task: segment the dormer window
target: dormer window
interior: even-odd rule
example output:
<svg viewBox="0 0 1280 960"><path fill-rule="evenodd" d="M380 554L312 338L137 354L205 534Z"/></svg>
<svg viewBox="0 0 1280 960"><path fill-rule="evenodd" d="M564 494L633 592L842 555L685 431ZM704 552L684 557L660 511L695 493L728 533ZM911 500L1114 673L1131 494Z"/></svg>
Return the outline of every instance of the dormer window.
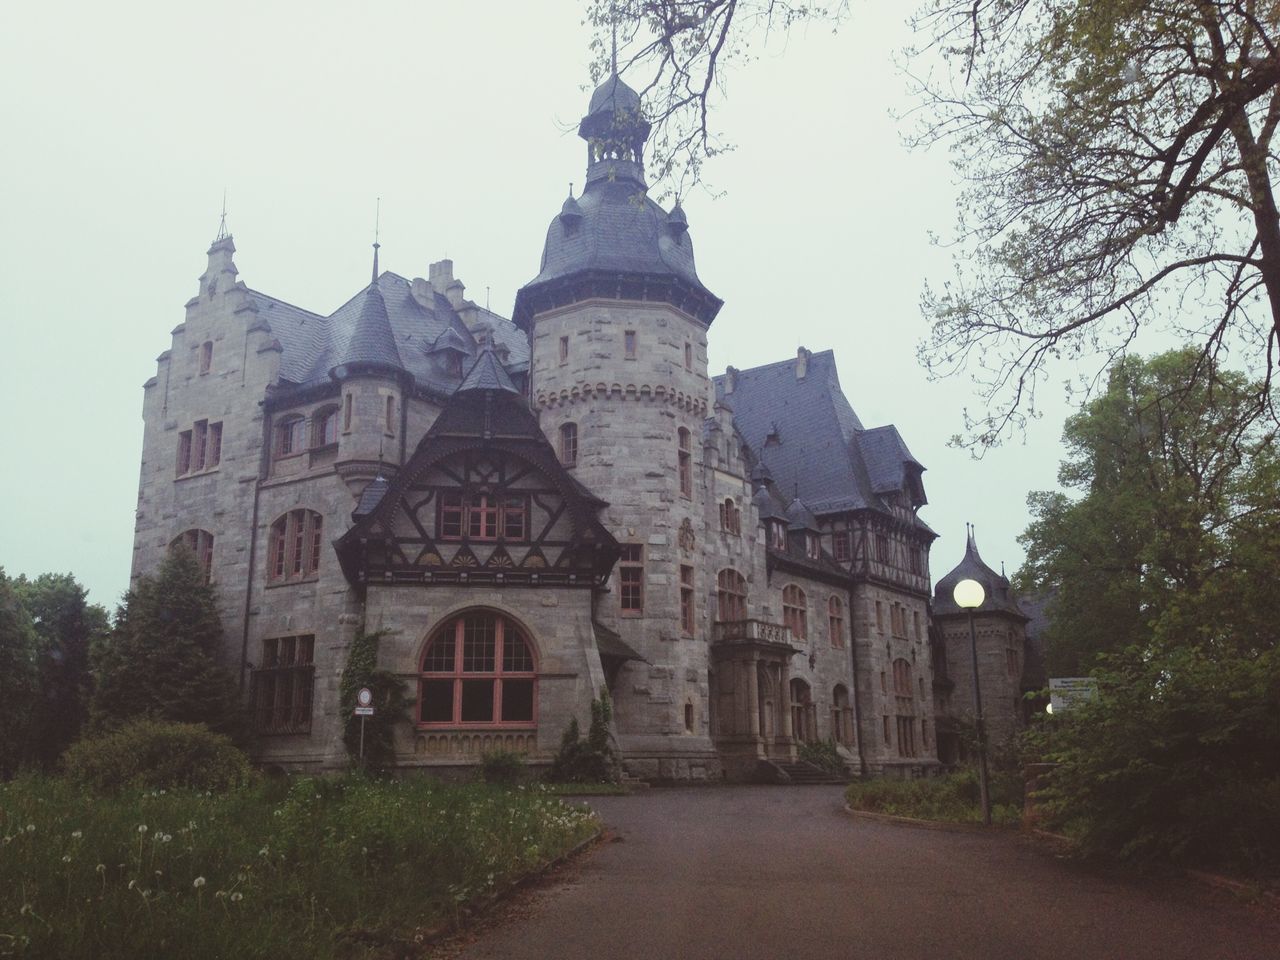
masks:
<svg viewBox="0 0 1280 960"><path fill-rule="evenodd" d="M786 526L782 521L776 520L770 520L768 524L768 529L769 545L776 549L783 550L787 550L787 535Z"/></svg>
<svg viewBox="0 0 1280 960"><path fill-rule="evenodd" d="M276 455L280 457L298 454L306 450L306 422L300 415L284 420L276 426Z"/></svg>
<svg viewBox="0 0 1280 960"><path fill-rule="evenodd" d="M806 556L810 559L817 560L821 558L821 552L818 534L811 532L806 532L805 536L806 552Z"/></svg>

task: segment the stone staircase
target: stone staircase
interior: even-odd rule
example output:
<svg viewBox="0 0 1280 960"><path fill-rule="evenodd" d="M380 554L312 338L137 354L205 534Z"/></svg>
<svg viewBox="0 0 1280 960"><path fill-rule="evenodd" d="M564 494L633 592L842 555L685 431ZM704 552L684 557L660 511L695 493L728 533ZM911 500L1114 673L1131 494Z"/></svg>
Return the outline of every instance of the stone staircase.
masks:
<svg viewBox="0 0 1280 960"><path fill-rule="evenodd" d="M809 763L801 761L792 762L784 761L771 761L776 768L786 774L787 780L783 782L798 786L815 785L835 785L848 783L849 779L847 775L836 774Z"/></svg>

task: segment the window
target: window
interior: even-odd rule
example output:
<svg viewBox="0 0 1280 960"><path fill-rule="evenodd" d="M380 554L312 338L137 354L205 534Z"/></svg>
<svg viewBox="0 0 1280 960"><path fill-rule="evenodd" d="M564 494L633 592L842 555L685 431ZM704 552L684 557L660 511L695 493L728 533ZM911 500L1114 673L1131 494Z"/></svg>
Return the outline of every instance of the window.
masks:
<svg viewBox="0 0 1280 960"><path fill-rule="evenodd" d="M912 615L913 619L914 636L918 640L922 639L921 624L921 620L919 611L913 611Z"/></svg>
<svg viewBox="0 0 1280 960"><path fill-rule="evenodd" d="M813 743L817 741L816 718L816 708L813 703L809 685L801 678L793 678L789 685L791 719L793 736L799 743Z"/></svg>
<svg viewBox="0 0 1280 960"><path fill-rule="evenodd" d="M692 498L692 464L691 435L688 429L681 427L678 431L678 468L679 486L681 495L687 498Z"/></svg>
<svg viewBox="0 0 1280 960"><path fill-rule="evenodd" d="M643 561L643 544L622 544L618 570L619 580L620 611L623 616L640 616L643 611L644 572Z"/></svg>
<svg viewBox="0 0 1280 960"><path fill-rule="evenodd" d="M353 400L351 393L347 393L344 397L343 410L343 431L350 431L352 426Z"/></svg>
<svg viewBox="0 0 1280 960"><path fill-rule="evenodd" d="M909 569L912 574L919 575L923 575L922 550L917 546L910 546L907 552Z"/></svg>
<svg viewBox="0 0 1280 960"><path fill-rule="evenodd" d="M796 639L803 640L807 639L807 616L806 597L801 588L794 584L785 586L782 593L783 617L785 625L790 628L792 634Z"/></svg>
<svg viewBox="0 0 1280 960"><path fill-rule="evenodd" d="M306 422L302 417L296 416L281 421L276 428L276 456L281 457L293 455L303 452L306 448Z"/></svg>
<svg viewBox="0 0 1280 960"><path fill-rule="evenodd" d="M917 753L915 742L915 721L913 716L896 716L898 737L897 750L899 757L915 757Z"/></svg>
<svg viewBox="0 0 1280 960"><path fill-rule="evenodd" d="M222 426L220 422L211 424L206 420L196 421L191 430L183 431L179 434L179 440L176 469L177 476L213 468L220 463L222 436Z"/></svg>
<svg viewBox="0 0 1280 960"><path fill-rule="evenodd" d="M305 509L294 509L279 518L270 527L268 576L270 581L277 582L311 578L317 574L323 540L323 518L319 513Z"/></svg>
<svg viewBox="0 0 1280 960"><path fill-rule="evenodd" d="M916 757L915 736L915 724L913 700L914 690L910 662L898 657L892 664L894 694L896 707L897 749L898 755L902 757Z"/></svg>
<svg viewBox="0 0 1280 960"><path fill-rule="evenodd" d="M437 536L444 540L460 540L464 537L475 540L489 540L524 541L528 539L529 531L527 498L521 495L465 494L459 491L442 491L439 497L437 519Z"/></svg>
<svg viewBox="0 0 1280 960"><path fill-rule="evenodd" d="M806 556L810 559L817 560L821 558L820 541L818 534L811 532L806 532L805 536L806 552Z"/></svg>
<svg viewBox="0 0 1280 960"><path fill-rule="evenodd" d="M724 622L740 621L747 619L747 587L745 579L739 572L731 568L727 568L719 572L717 579L718 620Z"/></svg>
<svg viewBox="0 0 1280 960"><path fill-rule="evenodd" d="M201 344L199 355L199 375L207 375L211 369L213 349L213 345L212 341L206 341Z"/></svg>
<svg viewBox="0 0 1280 960"><path fill-rule="evenodd" d="M214 538L213 533L200 529L190 529L185 531L169 543L170 549L181 547L190 551L204 572L206 583L211 579Z"/></svg>
<svg viewBox="0 0 1280 960"><path fill-rule="evenodd" d="M734 499L729 496L720 505L720 520L722 530L733 535L741 535L741 518L740 511Z"/></svg>
<svg viewBox="0 0 1280 960"><path fill-rule="evenodd" d="M848 531L835 531L832 536L832 551L834 559L839 562L847 562L850 558L850 541Z"/></svg>
<svg viewBox="0 0 1280 960"><path fill-rule="evenodd" d="M389 435L395 436L395 423L396 397L388 395L385 399L385 408L384 431Z"/></svg>
<svg viewBox="0 0 1280 960"><path fill-rule="evenodd" d="M695 595L694 568L690 565L680 565L680 600L681 630L684 635L693 636L696 628L695 617Z"/></svg>
<svg viewBox="0 0 1280 960"><path fill-rule="evenodd" d="M883 606L881 601L877 600L875 603L875 613L877 629L882 634L884 630L883 611Z"/></svg>
<svg viewBox="0 0 1280 960"><path fill-rule="evenodd" d="M845 645L844 634L844 613L842 600L836 596L830 596L828 604L829 628L831 646L842 649Z"/></svg>
<svg viewBox="0 0 1280 960"><path fill-rule="evenodd" d="M684 345L684 365L685 369L691 371L693 368L693 348L691 343L687 342Z"/></svg>
<svg viewBox="0 0 1280 960"><path fill-rule="evenodd" d="M566 364L569 356L569 337L566 335L559 338L559 364Z"/></svg>
<svg viewBox="0 0 1280 960"><path fill-rule="evenodd" d="M314 636L304 636L263 639L261 664L254 674L254 709L256 730L263 734L297 734L310 732L314 681Z"/></svg>
<svg viewBox="0 0 1280 960"><path fill-rule="evenodd" d="M686 732L691 733L694 731L694 708L692 702L686 702L684 709L684 720Z"/></svg>
<svg viewBox="0 0 1280 960"><path fill-rule="evenodd" d="M578 454L578 431L576 423L568 422L561 425L559 433L560 440L559 449L560 462L567 467L576 466Z"/></svg>
<svg viewBox="0 0 1280 960"><path fill-rule="evenodd" d="M888 715L883 715L882 720L883 736L883 740L886 745L891 744L890 725L890 719Z"/></svg>
<svg viewBox="0 0 1280 960"><path fill-rule="evenodd" d="M627 329L624 333L624 358L630 360L635 360L637 357L637 350L636 331Z"/></svg>
<svg viewBox="0 0 1280 960"><path fill-rule="evenodd" d="M929 745L929 741L928 720L922 719L920 723L921 733L921 738L922 746L927 749Z"/></svg>
<svg viewBox="0 0 1280 960"><path fill-rule="evenodd" d="M876 554L876 559L880 562L885 563L889 563L889 540L886 534L877 534L875 538Z"/></svg>
<svg viewBox="0 0 1280 960"><path fill-rule="evenodd" d="M849 697L847 688L842 685L836 685L833 690L832 705L832 727L831 734L837 743L847 746L852 746L854 742L853 731L853 712L849 705Z"/></svg>
<svg viewBox="0 0 1280 960"><path fill-rule="evenodd" d="M786 526L784 522L779 520L770 520L767 525L768 533L769 545L779 550L787 550L787 537Z"/></svg>
<svg viewBox="0 0 1280 960"><path fill-rule="evenodd" d="M1008 677L1011 679L1017 679L1020 674L1017 650L1006 648L1006 662Z"/></svg>
<svg viewBox="0 0 1280 960"><path fill-rule="evenodd" d="M333 445L338 442L338 411L336 407L330 407L317 412L313 417L312 447L323 447Z"/></svg>
<svg viewBox="0 0 1280 960"><path fill-rule="evenodd" d="M532 647L520 628L508 618L488 611L473 611L451 619L440 629L424 651L419 689L419 724L426 726L499 725L532 727L536 717L536 662Z"/></svg>

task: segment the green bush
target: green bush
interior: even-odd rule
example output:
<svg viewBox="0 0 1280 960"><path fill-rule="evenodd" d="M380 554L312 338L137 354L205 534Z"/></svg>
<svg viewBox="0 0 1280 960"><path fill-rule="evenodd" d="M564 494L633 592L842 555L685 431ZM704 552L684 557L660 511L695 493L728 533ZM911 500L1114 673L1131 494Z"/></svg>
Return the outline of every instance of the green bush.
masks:
<svg viewBox="0 0 1280 960"><path fill-rule="evenodd" d="M846 801L855 809L917 819L976 823L982 820L979 779L976 768L966 767L952 774L934 778L905 780L891 779L874 779L851 784L846 791ZM1013 824L1021 820L1024 784L1021 774L1013 771L992 771L989 776L989 785L993 822Z"/></svg>
<svg viewBox="0 0 1280 960"><path fill-rule="evenodd" d="M547 776L548 781L563 783L609 783L617 780L617 762L609 743L608 725L612 717L611 704L606 693L591 702L592 719L587 738L581 739L580 730L576 717L572 717L563 735L559 751Z"/></svg>
<svg viewBox="0 0 1280 960"><path fill-rule="evenodd" d="M481 778L485 783L510 785L518 783L523 779L525 771L523 758L521 754L509 750L495 749L482 754L480 768Z"/></svg>
<svg viewBox="0 0 1280 960"><path fill-rule="evenodd" d="M839 754L836 742L832 739L801 744L799 750L799 759L830 772L842 775L847 773L844 760Z"/></svg>
<svg viewBox="0 0 1280 960"><path fill-rule="evenodd" d="M63 761L69 779L98 791L115 791L128 785L167 789L185 787L200 790L222 790L247 783L253 774L248 759L227 737L210 732L204 725L141 719L126 724L111 731L82 739L68 748Z"/></svg>

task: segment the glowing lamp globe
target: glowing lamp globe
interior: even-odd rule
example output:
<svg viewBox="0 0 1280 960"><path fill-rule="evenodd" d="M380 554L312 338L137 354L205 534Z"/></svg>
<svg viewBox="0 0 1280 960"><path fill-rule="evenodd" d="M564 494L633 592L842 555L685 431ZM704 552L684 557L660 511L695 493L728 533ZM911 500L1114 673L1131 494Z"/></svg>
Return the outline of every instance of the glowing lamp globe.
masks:
<svg viewBox="0 0 1280 960"><path fill-rule="evenodd" d="M953 591L953 599L959 607L966 609L976 609L981 606L985 598L985 591L980 583L972 579L963 579L956 584Z"/></svg>

